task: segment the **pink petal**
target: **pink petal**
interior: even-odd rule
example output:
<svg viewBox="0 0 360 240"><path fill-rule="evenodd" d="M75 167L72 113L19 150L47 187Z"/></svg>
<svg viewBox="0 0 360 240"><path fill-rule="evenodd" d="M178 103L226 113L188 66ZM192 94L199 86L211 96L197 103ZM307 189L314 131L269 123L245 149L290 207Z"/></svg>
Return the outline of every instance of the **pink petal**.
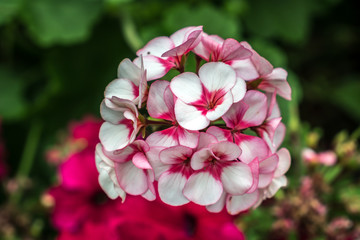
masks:
<svg viewBox="0 0 360 240"><path fill-rule="evenodd" d="M157 37L148 42L143 48L137 51L137 56L143 55L144 57L150 55L161 57L162 54L167 51L171 49L175 46L173 42L170 38L166 37Z"/></svg>
<svg viewBox="0 0 360 240"><path fill-rule="evenodd" d="M266 119L269 120L275 118L281 117L281 115L279 107L276 100L276 91L273 92L275 93L268 93L266 94L268 101L268 111Z"/></svg>
<svg viewBox="0 0 360 240"><path fill-rule="evenodd" d="M257 129L257 131L262 138L265 138L265 136L263 135L267 134L271 142L273 142L273 137L274 139L275 132L280 123L282 119L281 117L277 118L274 118L270 120L268 120L261 126Z"/></svg>
<svg viewBox="0 0 360 240"><path fill-rule="evenodd" d="M177 139L175 134L176 132L176 127L174 126L167 129L160 131L154 132L148 136L146 140L150 146L158 146L169 147L178 145L178 139Z"/></svg>
<svg viewBox="0 0 360 240"><path fill-rule="evenodd" d="M199 75L201 82L204 86L210 93L214 91L220 91L220 90L226 93L227 92L235 85L236 81L236 74L234 70L228 65L220 62L212 62L204 64L199 71Z"/></svg>
<svg viewBox="0 0 360 240"><path fill-rule="evenodd" d="M159 157L160 157L160 161L165 164L176 164L181 163L188 158L190 158L193 152L193 151L191 148L183 146L174 146L165 149L161 151Z"/></svg>
<svg viewBox="0 0 360 240"><path fill-rule="evenodd" d="M239 77L247 81L258 79L260 76L255 66L251 60L252 59L246 59L242 60L238 60L232 61L230 62L230 66L235 70L237 77Z"/></svg>
<svg viewBox="0 0 360 240"><path fill-rule="evenodd" d="M150 87L149 92L147 103L147 109L150 116L154 118L159 118L167 120L173 120L170 111L165 102L164 95L166 88L171 84L167 81L162 80L158 80L154 82L153 82Z"/></svg>
<svg viewBox="0 0 360 240"><path fill-rule="evenodd" d="M283 175L287 172L290 167L291 163L291 157L289 151L285 148L280 148L282 149L278 150L276 154L278 155L279 161L278 166L274 174L274 177L279 177Z"/></svg>
<svg viewBox="0 0 360 240"><path fill-rule="evenodd" d="M178 46L190 39L199 38L198 41L200 41L200 35L202 31L202 26L198 26L194 27L192 26L190 27L182 28L171 35L170 38L173 42L175 46Z"/></svg>
<svg viewBox="0 0 360 240"><path fill-rule="evenodd" d="M272 92L276 91L278 95L288 100L291 100L291 88L287 81L286 80L287 76L287 72L284 69L280 68L275 68L271 73L265 76L264 77L262 81L259 85L258 88L267 92Z"/></svg>
<svg viewBox="0 0 360 240"><path fill-rule="evenodd" d="M215 126L212 126L207 129L206 133L210 134L216 137L217 141L228 141L232 142L233 141L233 137L232 136L231 131L220 128Z"/></svg>
<svg viewBox="0 0 360 240"><path fill-rule="evenodd" d="M216 203L220 199L223 189L221 182L214 177L210 172L199 172L191 175L184 187L183 194L191 201L197 204L202 205L208 205Z"/></svg>
<svg viewBox="0 0 360 240"><path fill-rule="evenodd" d="M202 86L200 80L196 74L188 72L179 75L173 78L170 84L170 88L174 95L186 103L190 103L195 102L201 99L203 93Z"/></svg>
<svg viewBox="0 0 360 240"><path fill-rule="evenodd" d="M199 132L197 131L193 131L187 130L181 127L177 127L177 133L179 144L185 146L192 148L196 148L197 144L198 146L199 138Z"/></svg>
<svg viewBox="0 0 360 240"><path fill-rule="evenodd" d="M264 173L259 175L259 179L258 188L264 188L268 187L271 183L274 177L273 175L275 174L272 173Z"/></svg>
<svg viewBox="0 0 360 240"><path fill-rule="evenodd" d="M222 50L220 55L220 59L224 62L234 60L239 60L248 58L252 56L252 53L237 41L234 39L229 38L224 41L222 46Z"/></svg>
<svg viewBox="0 0 360 240"><path fill-rule="evenodd" d="M202 114L202 111L198 110L196 107L189 105L178 99L175 103L175 113L176 119L180 126L188 130L200 130L205 128L209 125L210 121Z"/></svg>
<svg viewBox="0 0 360 240"><path fill-rule="evenodd" d="M200 132L199 135L199 142L197 147L196 150L199 150L203 148L207 148L211 143L215 143L218 142L218 141L214 135L202 132Z"/></svg>
<svg viewBox="0 0 360 240"><path fill-rule="evenodd" d="M259 181L259 162L258 158L253 159L248 165L250 167L253 177L253 182L251 187L247 192L247 193L251 193L257 190L258 189Z"/></svg>
<svg viewBox="0 0 360 240"><path fill-rule="evenodd" d="M249 106L249 107L245 113L241 122L241 126L245 127L254 126L260 125L265 119L267 112L267 100L266 96L262 93L258 91L251 90L246 93L246 94L243 100L241 100Z"/></svg>
<svg viewBox="0 0 360 240"><path fill-rule="evenodd" d="M253 178L250 167L247 165L243 163L239 162L234 162L229 165L229 166L222 168L221 177L221 181L223 184L224 190L228 193L232 195L239 195L243 194L250 189L253 183Z"/></svg>
<svg viewBox="0 0 360 240"><path fill-rule="evenodd" d="M136 153L133 157L132 161L134 165L138 168L143 169L152 169L152 168L148 161L146 157L143 152L140 152Z"/></svg>
<svg viewBox="0 0 360 240"><path fill-rule="evenodd" d="M123 163L119 163L115 164L115 168L116 174L120 187L126 192L133 195L140 195L146 192L148 189L147 177L143 170L138 168L130 161L129 162Z"/></svg>
<svg viewBox="0 0 360 240"><path fill-rule="evenodd" d="M234 86L231 90L231 92L233 96L233 101L234 103L238 102L244 98L246 91L246 84L244 80L238 77L237 76L236 82Z"/></svg>
<svg viewBox="0 0 360 240"><path fill-rule="evenodd" d="M173 173L169 172L165 172L160 176L158 185L159 195L162 201L170 205L174 206L178 206L183 205L189 202L189 200L184 196L182 192L187 181L187 178L180 172L175 172Z"/></svg>
<svg viewBox="0 0 360 240"><path fill-rule="evenodd" d="M254 50L252 48L247 42L244 41L240 43L246 48L252 52L251 60L258 72L260 76L264 76L268 74L273 70L273 66L264 58L262 57Z"/></svg>
<svg viewBox="0 0 360 240"><path fill-rule="evenodd" d="M146 156L153 169L155 176L155 180L158 180L161 174L169 169L169 165L164 164L160 161L159 154L164 148L165 147L159 147L151 146L149 151L147 153L146 151Z"/></svg>
<svg viewBox="0 0 360 240"><path fill-rule="evenodd" d="M259 193L260 192L256 191L255 192L247 194L236 196L229 196L227 200L226 207L228 212L232 215L234 215L244 211L248 209L254 205L257 201L259 197Z"/></svg>
<svg viewBox="0 0 360 240"><path fill-rule="evenodd" d="M260 138L253 136L239 133L235 133L237 134L234 134L235 140L235 144L236 142L242 151L242 152L239 158L242 162L249 163L255 158L257 157L259 159L263 159L267 157L269 153L269 149L265 141L264 141Z"/></svg>
<svg viewBox="0 0 360 240"><path fill-rule="evenodd" d="M262 173L272 173L277 169L279 161L279 158L277 154L273 154L267 158L260 161L259 168L259 172Z"/></svg>

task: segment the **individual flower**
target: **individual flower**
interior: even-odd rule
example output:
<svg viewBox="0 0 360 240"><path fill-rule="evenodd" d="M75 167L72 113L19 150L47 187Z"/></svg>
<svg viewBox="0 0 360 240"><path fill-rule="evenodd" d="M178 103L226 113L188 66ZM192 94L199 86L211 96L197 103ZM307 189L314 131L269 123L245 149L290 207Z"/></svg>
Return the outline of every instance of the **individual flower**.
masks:
<svg viewBox="0 0 360 240"><path fill-rule="evenodd" d="M201 36L201 40L198 45L194 48L193 52L208 62L211 61L215 62L220 61L225 63L231 65L232 61L237 60L241 60L249 58L252 54L252 52L244 47L244 46L234 39L230 38L225 40L220 37L216 35L209 35L203 32Z"/></svg>
<svg viewBox="0 0 360 240"><path fill-rule="evenodd" d="M182 127L191 130L198 130L203 129L209 125L211 120L213 121L221 117L227 112L234 102L240 101L244 96L246 89L244 84L242 87L237 87L238 83L242 81L236 78L236 74L232 68L224 63L217 62L215 63L207 63L202 66L199 71L199 76L193 73L188 72L180 74L171 81L170 88L173 93L177 98L175 105L175 115L178 122ZM231 91L234 87L238 91Z"/></svg>
<svg viewBox="0 0 360 240"><path fill-rule="evenodd" d="M237 76L238 76L247 81L250 88L259 89L271 93L276 91L278 95L288 100L291 100L291 88L287 81L287 73L284 69L280 68L274 68L266 59L262 57L246 42L241 42L242 45L252 53L251 57L246 59L233 61L231 65L236 72Z"/></svg>
<svg viewBox="0 0 360 240"><path fill-rule="evenodd" d="M331 166L335 164L337 160L336 154L332 151L326 151L318 153L317 153L312 149L308 148L304 148L302 152L302 157L305 162L309 164L322 164L327 166Z"/></svg>
<svg viewBox="0 0 360 240"><path fill-rule="evenodd" d="M187 27L179 30L173 34L169 37L158 37L154 39L149 42L141 49L137 51L138 57L143 56L144 66L147 71L147 79L152 80L160 78L166 74L170 69L175 68L183 72L183 67L182 58L189 52L197 46L201 39L202 25L197 27ZM140 57L134 60L135 64L140 65Z"/></svg>
<svg viewBox="0 0 360 240"><path fill-rule="evenodd" d="M174 109L176 98L173 94L170 89L170 82L162 80L158 80L153 83L150 88L148 101L147 103L147 107L149 115L153 118L162 119L170 122L172 126L163 130L154 132L148 136L146 141L151 146L160 146L169 147L179 145L187 146L193 148L197 146L198 142L199 135L198 131L194 131L188 130L180 126L177 121L175 115L175 111Z"/></svg>

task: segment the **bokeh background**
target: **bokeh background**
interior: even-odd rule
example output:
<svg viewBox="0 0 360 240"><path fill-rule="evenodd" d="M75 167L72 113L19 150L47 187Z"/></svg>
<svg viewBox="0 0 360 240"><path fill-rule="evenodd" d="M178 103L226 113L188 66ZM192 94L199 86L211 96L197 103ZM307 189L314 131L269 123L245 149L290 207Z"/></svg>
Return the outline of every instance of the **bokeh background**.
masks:
<svg viewBox="0 0 360 240"><path fill-rule="evenodd" d="M354 1L338 0L236 0L219 1L191 0L182 1L168 0L141 1L133 0L0 0L0 129L1 136L0 157L2 185L0 193L0 222L10 222L13 229L10 234L0 228L0 239L44 239L52 239L58 234L48 217L51 210L40 201L45 191L57 182L57 168L49 162L46 152L67 137L69 122L82 120L86 116L99 117L99 107L105 87L111 80L115 79L119 62L125 58L134 59L136 51L152 38L159 36L168 36L180 28L187 26L203 25L207 33L249 42L258 53L266 58L276 67L284 67L289 73L288 80L293 90L292 101L278 100L288 129L284 145L291 150L293 162L288 174L290 185L273 199L257 209L236 217L237 225L249 239L297 239L301 239L298 229L308 229L302 225L304 221L315 221L316 226L305 239L334 239L327 229L334 219L342 218L340 230L346 232L343 239L355 239L356 231L360 231L356 223L360 221L360 160L357 146L360 133L360 18ZM326 184L325 190L314 187L316 193L314 197L326 207L326 213L319 224L312 218L308 219L312 210L306 209L300 213L293 210L305 204L295 205L290 201L304 201L300 191L304 184L304 176L310 177L313 183ZM301 153L307 146L319 152L331 149L337 156L336 165L305 164ZM280 236L268 234L279 229L285 233ZM17 223L18 217L26 219L23 225ZM292 208L286 213L279 213L279 209ZM11 214L4 210L12 208Z"/></svg>

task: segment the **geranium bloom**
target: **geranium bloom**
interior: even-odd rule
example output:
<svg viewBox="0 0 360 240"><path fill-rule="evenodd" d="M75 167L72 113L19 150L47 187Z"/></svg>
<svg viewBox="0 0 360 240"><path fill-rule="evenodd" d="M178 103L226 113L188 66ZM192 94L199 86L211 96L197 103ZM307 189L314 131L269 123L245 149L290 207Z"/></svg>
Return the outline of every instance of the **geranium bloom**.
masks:
<svg viewBox="0 0 360 240"><path fill-rule="evenodd" d="M153 80L159 78L163 76L172 68L176 68L183 72L183 66L181 62L184 55L190 51L196 46L197 46L201 39L202 25L197 27L187 27L179 30L173 34L169 37L158 37L152 40L148 43L141 49L137 51L137 56L143 56L144 65L147 72L147 76L148 80ZM139 65L140 65L140 58L138 58L133 61Z"/></svg>
<svg viewBox="0 0 360 240"><path fill-rule="evenodd" d="M273 196L279 188L286 185L287 181L284 175L290 165L290 153L284 148L278 150L285 136L285 126L281 121L281 115L276 100L276 94L290 100L291 90L286 80L287 72L279 68L274 69L272 65L255 51L248 43L204 33L201 26L183 28L169 37L160 37L152 40L136 53L139 57L133 63L127 59L120 64L127 80L116 80L107 87L104 100L101 106L101 114L105 121L100 131L100 143L97 152L97 164L100 175L99 182L110 198L124 198L124 194L140 195L153 201L157 195L154 187L157 183L161 200L171 205L178 206L192 202L206 207L209 212L220 212L225 207L230 214L236 214L258 204L265 198ZM177 69L180 73L168 81L159 79L172 68ZM187 58L195 55L196 65L194 72L188 72ZM150 92L141 90L149 88L144 84L146 74ZM134 105L138 103L139 111Z"/></svg>
<svg viewBox="0 0 360 240"><path fill-rule="evenodd" d="M326 151L318 153L317 153L313 150L309 148L307 148L302 151L302 156L303 160L307 163L314 164L322 164L327 166L331 166L335 164L337 159L336 154L332 151Z"/></svg>
<svg viewBox="0 0 360 240"><path fill-rule="evenodd" d="M170 84L171 90L178 99L175 103L175 113L178 123L184 128L192 130L199 130L208 126L210 122L222 117L228 110L234 102L242 99L246 90L245 86L237 88L238 82L243 81L236 78L236 75L233 69L229 66L223 63L206 63L199 69L199 77L193 73L183 73L173 79ZM235 87L237 91L231 91Z"/></svg>

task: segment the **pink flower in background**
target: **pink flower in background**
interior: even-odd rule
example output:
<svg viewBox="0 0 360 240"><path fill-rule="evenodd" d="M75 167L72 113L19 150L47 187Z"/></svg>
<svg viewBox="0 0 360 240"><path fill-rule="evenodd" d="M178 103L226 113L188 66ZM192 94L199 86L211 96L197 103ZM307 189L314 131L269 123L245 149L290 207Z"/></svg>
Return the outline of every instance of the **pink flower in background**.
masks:
<svg viewBox="0 0 360 240"><path fill-rule="evenodd" d="M243 235L233 223L233 218L224 212L217 214L210 213L203 207L193 204L189 204L179 207L173 207L165 204L158 200L150 202L140 197L128 196L126 202L122 203L120 199L112 200L108 199L101 189L98 183L98 177L94 157L95 145L98 140L97 134L102 123L94 120L88 120L72 126L72 134L74 138L83 138L88 143L86 148L76 153L71 153L68 157L59 167L60 182L58 186L51 188L48 192L54 202L52 217L54 225L60 232L57 240L104 239L118 240L149 239L166 239L170 240L177 239L210 239L244 239ZM137 140L124 152L120 152L115 160L119 162L131 161L141 165L147 150L146 144L141 140Z"/></svg>
<svg viewBox="0 0 360 240"><path fill-rule="evenodd" d="M327 166L331 166L335 164L337 160L337 158L335 152L331 151L326 151L318 153L317 153L313 150L309 148L307 148L302 151L302 157L305 162L311 164L322 164Z"/></svg>

